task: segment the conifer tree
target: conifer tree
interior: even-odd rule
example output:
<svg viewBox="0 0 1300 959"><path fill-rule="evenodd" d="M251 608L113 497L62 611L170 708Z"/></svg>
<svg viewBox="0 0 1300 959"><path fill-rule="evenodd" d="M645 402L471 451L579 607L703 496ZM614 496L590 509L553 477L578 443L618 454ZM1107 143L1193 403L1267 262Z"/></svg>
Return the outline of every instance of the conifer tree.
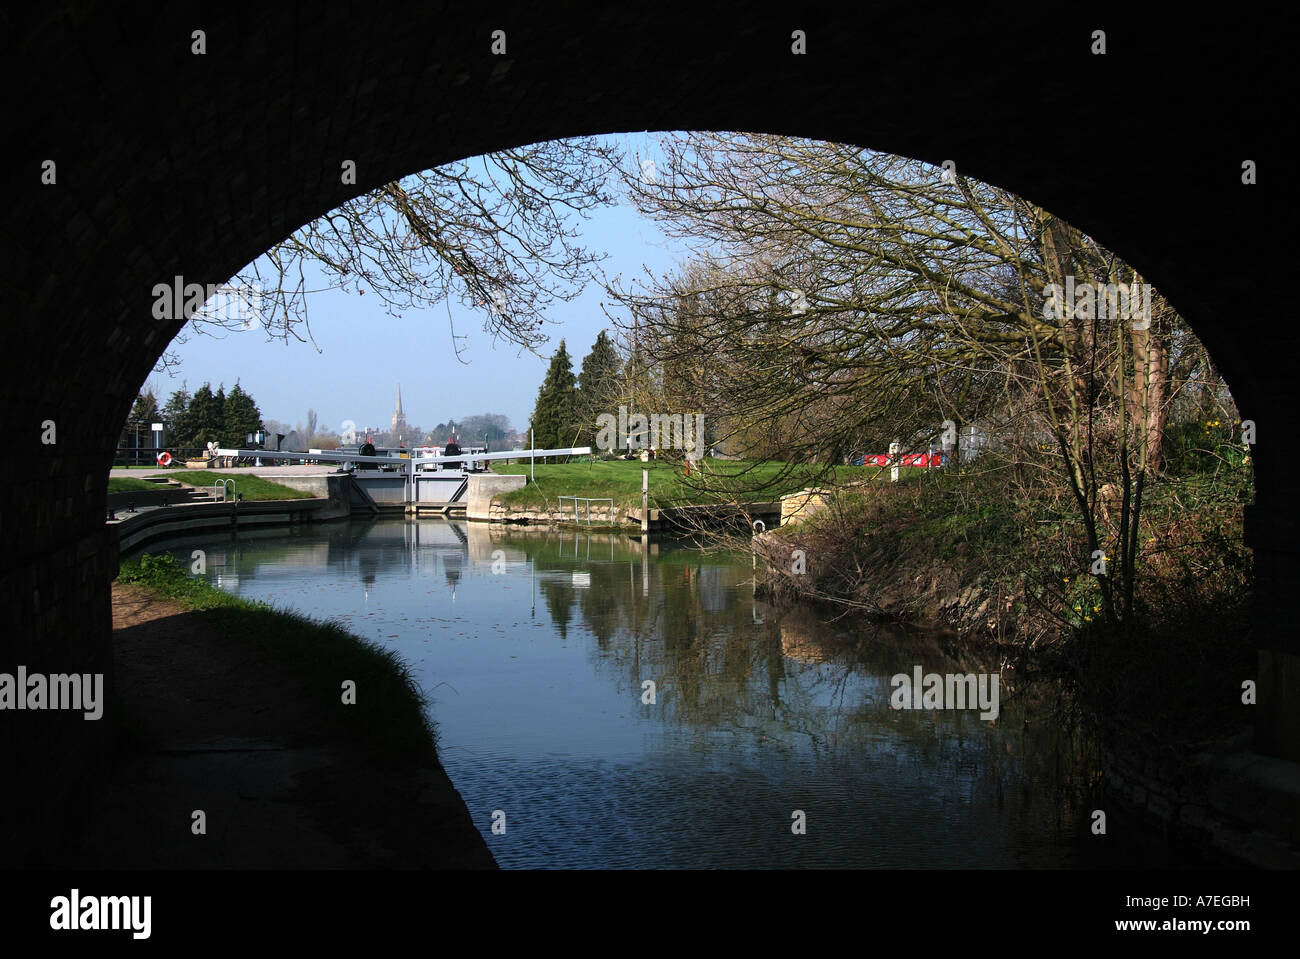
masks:
<svg viewBox="0 0 1300 959"><path fill-rule="evenodd" d="M579 430L577 445L592 445L596 432L596 418L603 413L617 416L619 377L621 362L614 345L606 331L602 329L593 345L591 351L583 361L578 383L578 390L575 402L576 424Z"/></svg>
<svg viewBox="0 0 1300 959"><path fill-rule="evenodd" d="M261 414L251 395L244 391L237 381L230 393L226 395L223 407L223 425L221 440L223 446L241 448L246 445L248 434L257 432L261 427Z"/></svg>
<svg viewBox="0 0 1300 959"><path fill-rule="evenodd" d="M539 448L554 448L574 445L575 433L575 379L570 358L563 338L558 349L553 356L544 381L540 388L532 420L532 427L534 431L534 445Z"/></svg>
<svg viewBox="0 0 1300 959"><path fill-rule="evenodd" d="M165 439L169 446L186 445L192 432L188 408L192 397L183 380L182 387L172 393L162 411L162 419L166 426Z"/></svg>
<svg viewBox="0 0 1300 959"><path fill-rule="evenodd" d="M178 441L178 445L192 447L204 447L207 442L219 439L224 424L223 417L224 391L221 392L221 400L213 392L209 383L205 382L194 394L187 409L188 419L187 429L188 435Z"/></svg>
<svg viewBox="0 0 1300 959"><path fill-rule="evenodd" d="M151 430L152 424L160 420L161 416L156 395L150 389L137 395L119 442L119 447L148 447L152 446Z"/></svg>

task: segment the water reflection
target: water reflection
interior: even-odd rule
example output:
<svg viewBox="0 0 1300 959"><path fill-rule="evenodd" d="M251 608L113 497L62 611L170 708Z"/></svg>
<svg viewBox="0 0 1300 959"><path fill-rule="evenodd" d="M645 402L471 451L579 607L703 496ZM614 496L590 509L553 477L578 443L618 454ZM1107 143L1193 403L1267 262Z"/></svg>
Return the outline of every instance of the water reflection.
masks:
<svg viewBox="0 0 1300 959"><path fill-rule="evenodd" d="M846 616L832 622L806 611L777 609L754 597L750 555L704 554L683 544L584 532L506 528L441 520L355 520L347 523L191 538L169 544L187 563L190 549L207 549L209 578L234 592L340 620L359 634L398 649L433 698L443 762L502 866L635 867L1002 867L1086 865L1084 784L1091 767L1082 749L1050 720L1053 691L1021 688L1004 674L999 718L982 722L976 710L891 710L889 677L919 665L927 672L994 672L1000 664L941 635L869 626ZM507 836L489 833L493 809L508 811ZM807 835L791 834L793 810L807 814ZM655 703L643 702L646 681L654 682Z"/></svg>

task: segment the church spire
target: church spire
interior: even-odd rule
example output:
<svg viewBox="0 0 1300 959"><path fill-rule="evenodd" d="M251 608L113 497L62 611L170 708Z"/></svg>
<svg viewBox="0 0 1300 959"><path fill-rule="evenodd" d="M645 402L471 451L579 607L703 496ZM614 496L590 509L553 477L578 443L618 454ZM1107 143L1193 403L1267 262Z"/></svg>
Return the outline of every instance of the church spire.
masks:
<svg viewBox="0 0 1300 959"><path fill-rule="evenodd" d="M407 424L402 405L400 387L399 382L397 393L397 405L392 420L392 430L399 436L407 430Z"/></svg>

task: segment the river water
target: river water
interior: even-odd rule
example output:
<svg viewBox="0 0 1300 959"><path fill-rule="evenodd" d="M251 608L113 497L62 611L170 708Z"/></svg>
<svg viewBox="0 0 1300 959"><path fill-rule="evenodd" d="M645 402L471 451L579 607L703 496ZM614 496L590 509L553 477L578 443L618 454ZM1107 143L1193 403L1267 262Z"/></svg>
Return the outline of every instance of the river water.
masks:
<svg viewBox="0 0 1300 959"><path fill-rule="evenodd" d="M751 556L702 552L684 543L569 531L509 529L438 519L353 520L344 523L192 536L150 544L149 553L172 552L188 566L192 549L205 550L209 581L238 595L340 621L356 633L399 652L431 699L441 761L502 868L799 868L1058 868L1177 865L1167 852L1131 831L1092 836L1087 784L1095 777L1096 760L1053 717L1054 690L1035 689L1003 673L997 719L981 720L978 709L892 709L895 673L997 673L999 663L941 636L769 606L754 596Z"/></svg>

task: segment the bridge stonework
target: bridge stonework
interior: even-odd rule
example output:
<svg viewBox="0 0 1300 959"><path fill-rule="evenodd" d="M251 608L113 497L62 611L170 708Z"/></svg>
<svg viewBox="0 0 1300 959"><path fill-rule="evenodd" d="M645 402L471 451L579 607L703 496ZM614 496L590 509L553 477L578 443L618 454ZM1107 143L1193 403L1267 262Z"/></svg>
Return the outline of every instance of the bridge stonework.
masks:
<svg viewBox="0 0 1300 959"><path fill-rule="evenodd" d="M271 245L347 198L423 168L501 148L570 135L681 129L751 130L831 139L917 157L1015 191L1071 221L1129 260L1177 306L1207 344L1246 416L1256 421L1258 500L1248 519L1258 573L1260 692L1257 748L1279 756L1300 757L1300 660L1297 656L1296 445L1292 436L1296 329L1268 330L1277 297L1258 277L1275 259L1265 233L1289 187L1269 105L1261 95L1288 57L1266 54L1269 39L1252 20L1189 12L1151 24L1130 9L1093 6L1048 24L1041 6L973 10L976 19L946 20L922 4L897 5L860 23L811 12L713 12L705 4L608 5L594 13L541 3L493 6L288 3L271 9L179 3L158 7L59 1L9 9L0 45L7 133L0 169L8 194L0 247L4 324L5 443L1 444L0 669L111 673L109 585L118 565L104 528L106 481L118 432L138 389L183 321L152 318L152 286L180 275L188 282L222 283ZM112 720L30 713L0 717L5 777L0 859L8 864L58 862L59 837L72 835L79 795L110 760ZM1109 30L1107 55L1090 54L1091 34L1100 24ZM1259 185L1240 182L1245 159L1259 163ZM491 54L491 32L506 30L507 54ZM805 30L807 54L791 53L791 31ZM344 160L356 161L356 185L340 182ZM1234 67L1250 54L1250 92ZM196 29L205 32L206 53L191 52ZM41 182L47 159L55 162L55 183ZM845 4L841 17L865 15Z"/></svg>

